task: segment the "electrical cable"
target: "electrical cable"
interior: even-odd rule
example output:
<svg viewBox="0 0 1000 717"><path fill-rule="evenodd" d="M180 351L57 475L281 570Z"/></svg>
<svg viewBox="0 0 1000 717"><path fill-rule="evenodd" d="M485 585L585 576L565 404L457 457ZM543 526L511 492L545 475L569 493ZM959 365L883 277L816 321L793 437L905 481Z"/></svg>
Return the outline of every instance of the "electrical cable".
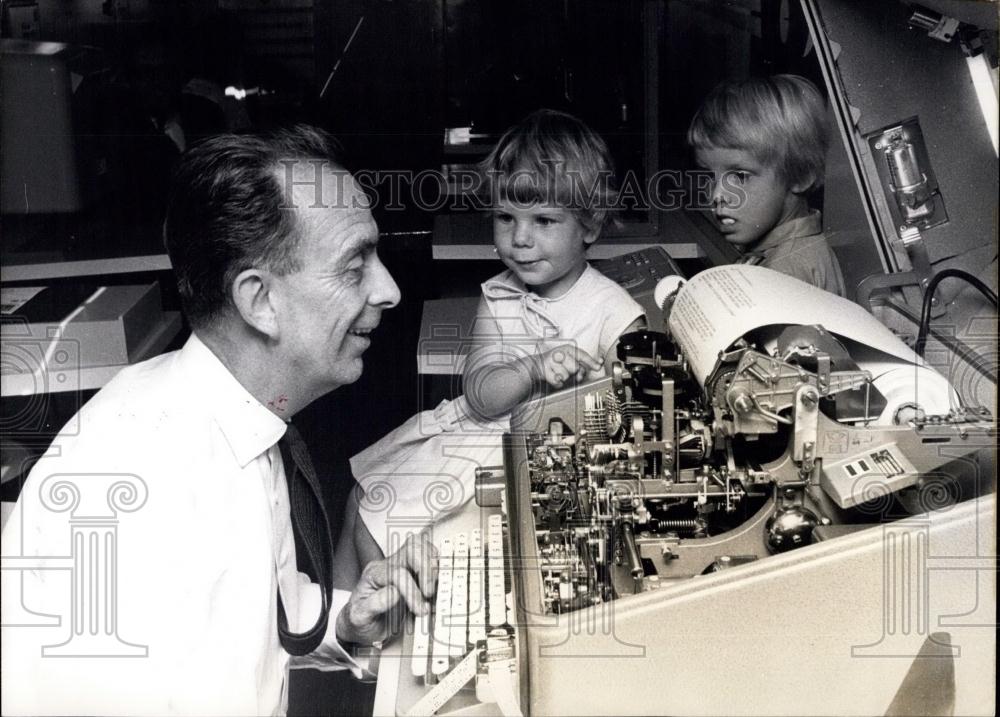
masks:
<svg viewBox="0 0 1000 717"><path fill-rule="evenodd" d="M924 294L919 328L915 348L917 354L923 357L926 342L929 331L931 314L931 307L934 295L938 286L946 278L958 278L964 280L975 288L997 308L998 299L996 294L981 280L965 271L953 268L943 270L934 275L928 283Z"/></svg>

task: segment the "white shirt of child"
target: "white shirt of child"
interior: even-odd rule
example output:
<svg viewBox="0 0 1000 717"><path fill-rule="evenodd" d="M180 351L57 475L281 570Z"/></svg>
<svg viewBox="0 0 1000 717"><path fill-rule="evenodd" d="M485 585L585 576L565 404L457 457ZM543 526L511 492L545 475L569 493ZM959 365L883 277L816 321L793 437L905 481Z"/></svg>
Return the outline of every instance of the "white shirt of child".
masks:
<svg viewBox="0 0 1000 717"><path fill-rule="evenodd" d="M482 284L484 300L497 324L500 335L498 339L508 343L524 338L538 351L569 342L601 361L627 327L643 315L643 308L622 288L588 264L571 288L558 298L545 298L533 293L510 269ZM544 345L537 345L540 338Z"/></svg>

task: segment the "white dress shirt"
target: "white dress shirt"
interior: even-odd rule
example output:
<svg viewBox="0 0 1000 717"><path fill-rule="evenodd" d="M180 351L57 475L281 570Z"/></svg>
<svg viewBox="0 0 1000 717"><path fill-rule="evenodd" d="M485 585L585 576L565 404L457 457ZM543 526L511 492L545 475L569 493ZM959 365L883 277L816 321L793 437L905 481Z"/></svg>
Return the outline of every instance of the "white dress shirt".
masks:
<svg viewBox="0 0 1000 717"><path fill-rule="evenodd" d="M280 588L291 630L302 631L315 624L320 604L320 588L297 570L284 469L277 444L287 427L284 421L258 402L195 335L183 349L125 369L90 401L33 469L3 535L3 714L280 714L286 712L289 656L280 646L277 629L277 595ZM291 660L293 666L359 670L335 640L336 616L350 594L335 590L327 637L315 653ZM71 506L74 488L80 499Z"/></svg>

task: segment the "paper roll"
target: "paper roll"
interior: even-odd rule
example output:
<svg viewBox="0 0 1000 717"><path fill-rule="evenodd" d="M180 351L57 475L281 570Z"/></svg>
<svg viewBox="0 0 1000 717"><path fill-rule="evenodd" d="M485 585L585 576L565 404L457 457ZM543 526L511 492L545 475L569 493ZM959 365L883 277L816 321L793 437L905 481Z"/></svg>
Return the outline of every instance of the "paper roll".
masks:
<svg viewBox="0 0 1000 717"><path fill-rule="evenodd" d="M861 362L861 368L870 371L873 377L872 385L885 397L887 404L884 410L873 423L877 425L895 425L896 414L905 408L921 409L926 415L939 415L946 414L953 408L960 406L958 396L945 377L930 367L899 362L879 361Z"/></svg>

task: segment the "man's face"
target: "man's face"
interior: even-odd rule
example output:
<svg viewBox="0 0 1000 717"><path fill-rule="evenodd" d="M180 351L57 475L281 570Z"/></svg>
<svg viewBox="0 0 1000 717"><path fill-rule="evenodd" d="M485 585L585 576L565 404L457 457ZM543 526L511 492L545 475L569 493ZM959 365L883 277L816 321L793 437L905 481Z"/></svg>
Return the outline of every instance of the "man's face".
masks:
<svg viewBox="0 0 1000 717"><path fill-rule="evenodd" d="M367 198L348 173L324 170L321 190L312 184L313 165L296 166L296 183L292 192L300 237L298 251L301 269L273 279L272 293L279 329L279 350L293 376L317 396L359 379L363 369L362 355L371 343L370 334L379 324L382 310L395 306L400 298L398 287L376 253L378 229L368 208Z"/></svg>
<svg viewBox="0 0 1000 717"><path fill-rule="evenodd" d="M777 175L774 168L763 164L749 152L742 149L718 147L700 147L694 154L699 168L711 171L714 175L712 199L714 219L719 230L728 242L742 248L752 245L779 224L791 218L794 195L787 183Z"/></svg>

